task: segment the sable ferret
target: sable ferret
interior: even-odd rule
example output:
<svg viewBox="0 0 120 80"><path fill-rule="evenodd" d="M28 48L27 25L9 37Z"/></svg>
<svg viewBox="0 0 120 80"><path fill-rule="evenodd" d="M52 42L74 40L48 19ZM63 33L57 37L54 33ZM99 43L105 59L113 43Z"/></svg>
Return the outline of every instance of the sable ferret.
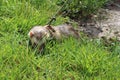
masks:
<svg viewBox="0 0 120 80"><path fill-rule="evenodd" d="M61 25L55 26L49 26L47 25L43 27L41 26L36 26L31 29L28 34L29 37L32 44L32 46L37 46L35 45L39 46L39 49L40 51L43 50L43 46L44 47L47 40L50 40L54 38L54 39L59 40L60 40L64 37L67 37L65 38L72 36L76 38L79 38L80 37L78 31L74 29L71 25L65 24Z"/></svg>

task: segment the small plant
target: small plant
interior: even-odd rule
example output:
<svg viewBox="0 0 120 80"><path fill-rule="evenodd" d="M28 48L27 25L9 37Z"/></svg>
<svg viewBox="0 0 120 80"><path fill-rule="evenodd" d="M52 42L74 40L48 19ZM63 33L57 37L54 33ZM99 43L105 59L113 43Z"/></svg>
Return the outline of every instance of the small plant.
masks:
<svg viewBox="0 0 120 80"><path fill-rule="evenodd" d="M90 17L98 11L98 9L102 7L107 1L108 0L73 0L75 1L71 0L59 0L58 5L60 5L60 6L64 4L65 4L64 8L62 10L62 14L63 12L65 16L68 16L73 19L75 18L76 19L80 19L81 17L88 18Z"/></svg>

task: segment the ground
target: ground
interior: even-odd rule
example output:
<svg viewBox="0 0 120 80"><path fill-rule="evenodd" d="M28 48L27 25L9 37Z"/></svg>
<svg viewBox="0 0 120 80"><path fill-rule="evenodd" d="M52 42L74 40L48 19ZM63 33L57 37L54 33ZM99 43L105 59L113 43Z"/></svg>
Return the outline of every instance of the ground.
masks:
<svg viewBox="0 0 120 80"><path fill-rule="evenodd" d="M102 38L100 37L104 38L102 37L109 39L113 39L118 38L116 39L120 41L120 4L119 6L120 1L119 3L114 3L110 5L107 5L106 8L100 10L100 11L98 15L100 15L99 18L96 14L95 17L92 22L90 21L84 25L80 26L80 30L81 28L83 32L86 33L88 34L86 35L93 37L97 37Z"/></svg>

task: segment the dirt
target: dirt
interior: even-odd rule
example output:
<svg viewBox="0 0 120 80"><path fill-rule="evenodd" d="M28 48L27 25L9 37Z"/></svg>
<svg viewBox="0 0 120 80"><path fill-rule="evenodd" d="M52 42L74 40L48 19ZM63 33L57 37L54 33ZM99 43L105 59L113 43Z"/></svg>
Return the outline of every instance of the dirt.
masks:
<svg viewBox="0 0 120 80"><path fill-rule="evenodd" d="M120 41L120 1L118 4L118 2L116 3L112 3L108 5L103 9L101 9L98 15L94 15L93 21L89 21L83 25L83 24L81 25L80 23L80 30L81 30L89 36L92 37L102 38L111 39L118 39L116 40Z"/></svg>

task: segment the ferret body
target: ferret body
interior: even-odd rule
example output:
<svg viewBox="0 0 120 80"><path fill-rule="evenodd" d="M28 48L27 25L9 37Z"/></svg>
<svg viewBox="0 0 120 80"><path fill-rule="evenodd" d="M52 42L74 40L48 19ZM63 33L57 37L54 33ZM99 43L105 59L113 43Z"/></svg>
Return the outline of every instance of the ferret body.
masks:
<svg viewBox="0 0 120 80"><path fill-rule="evenodd" d="M72 36L76 38L79 38L79 34L72 26L67 24L62 24L64 25L52 26L47 26L49 25L43 26L36 26L31 29L28 34L29 37L32 44L32 46L38 45L40 50L44 48L42 47L46 46L43 44L45 44L47 40L53 39L53 38L57 40L61 40L62 38L67 37L65 38Z"/></svg>

